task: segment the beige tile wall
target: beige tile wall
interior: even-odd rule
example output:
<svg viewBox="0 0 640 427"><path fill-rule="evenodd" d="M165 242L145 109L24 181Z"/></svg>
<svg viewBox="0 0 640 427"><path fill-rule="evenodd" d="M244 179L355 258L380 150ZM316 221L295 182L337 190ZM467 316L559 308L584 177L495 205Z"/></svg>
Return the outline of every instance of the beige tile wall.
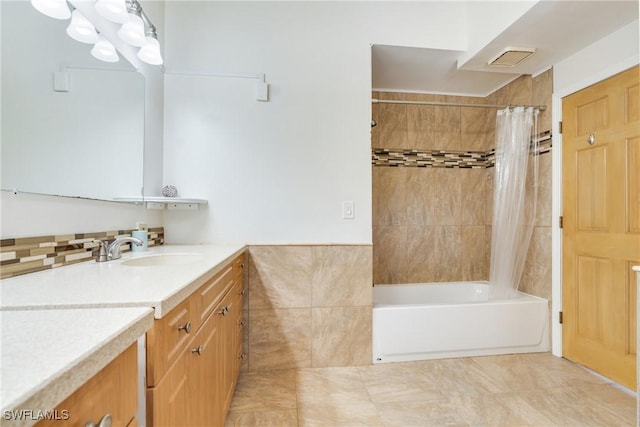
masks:
<svg viewBox="0 0 640 427"><path fill-rule="evenodd" d="M367 365L371 363L372 247L367 245L269 245L249 247L248 293L245 314L248 325L245 350L248 355L248 364L244 367L250 370Z"/></svg>
<svg viewBox="0 0 640 427"><path fill-rule="evenodd" d="M458 169L373 167L373 280L375 284L471 280L487 280L489 275L494 169ZM495 113L494 109L378 104L373 104L372 115L378 124L372 131L372 147L460 151L485 151L495 147ZM523 291L551 299L551 153L540 155L540 178L536 224L520 287ZM371 96L383 99L416 100L472 103L548 105L539 118L539 132L551 130L552 69L534 77L522 76L485 98L375 92Z"/></svg>
<svg viewBox="0 0 640 427"><path fill-rule="evenodd" d="M373 172L373 202L374 284L383 284L467 280L486 280L488 275L488 262L485 247L486 226L490 224L485 213L486 190L490 169L404 168L374 167ZM378 125L372 132L372 148L393 148L458 151L486 151L492 147L495 123L490 122L493 111L483 108L374 104L373 113ZM472 103L486 103L484 98L378 92L372 95L383 99Z"/></svg>

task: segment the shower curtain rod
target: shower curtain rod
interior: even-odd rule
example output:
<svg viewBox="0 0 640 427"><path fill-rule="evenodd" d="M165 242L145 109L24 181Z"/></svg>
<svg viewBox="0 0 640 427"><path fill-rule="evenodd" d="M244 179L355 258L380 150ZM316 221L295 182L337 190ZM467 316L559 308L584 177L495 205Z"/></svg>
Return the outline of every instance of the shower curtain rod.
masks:
<svg viewBox="0 0 640 427"><path fill-rule="evenodd" d="M510 108L516 107L521 105L507 105L485 104L452 103L444 102L420 101L385 100L377 99L373 98L372 101L373 104L381 103L390 104L401 104L420 105L441 106L464 107L487 108L495 108L499 109ZM524 107L530 107L538 109L540 111L544 111L547 109L546 105L522 105Z"/></svg>

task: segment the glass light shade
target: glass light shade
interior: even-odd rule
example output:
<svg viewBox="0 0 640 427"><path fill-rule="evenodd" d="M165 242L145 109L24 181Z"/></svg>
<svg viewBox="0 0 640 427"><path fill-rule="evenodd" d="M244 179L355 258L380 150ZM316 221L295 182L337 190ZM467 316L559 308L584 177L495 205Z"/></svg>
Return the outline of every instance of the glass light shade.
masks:
<svg viewBox="0 0 640 427"><path fill-rule="evenodd" d="M161 65L163 61L160 50L160 46L158 40L152 37L146 37L146 42L144 46L138 51L137 56L140 60L152 65Z"/></svg>
<svg viewBox="0 0 640 427"><path fill-rule="evenodd" d="M129 21L123 24L118 33L120 39L131 45L140 47L144 46L145 42L145 33L144 24L140 16L139 16L130 12L129 17Z"/></svg>
<svg viewBox="0 0 640 427"><path fill-rule="evenodd" d="M93 25L77 9L72 12L71 22L66 30L67 34L72 38L83 43L95 44L98 40L98 35Z"/></svg>
<svg viewBox="0 0 640 427"><path fill-rule="evenodd" d="M128 12L125 0L98 0L95 5L96 11L104 18L116 23L126 23L129 19Z"/></svg>
<svg viewBox="0 0 640 427"><path fill-rule="evenodd" d="M65 20L71 18L71 13L66 1L67 0L31 0L31 3L35 9L44 14L48 16L56 19Z"/></svg>
<svg viewBox="0 0 640 427"><path fill-rule="evenodd" d="M95 44L90 53L96 58L103 61L108 62L117 62L119 59L119 57L114 46L101 35L98 35L98 40Z"/></svg>

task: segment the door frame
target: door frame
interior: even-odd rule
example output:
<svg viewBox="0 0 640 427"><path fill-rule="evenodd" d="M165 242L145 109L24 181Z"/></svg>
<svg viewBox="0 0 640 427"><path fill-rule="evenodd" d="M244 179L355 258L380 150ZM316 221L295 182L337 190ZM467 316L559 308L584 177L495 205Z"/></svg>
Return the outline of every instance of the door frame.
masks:
<svg viewBox="0 0 640 427"><path fill-rule="evenodd" d="M559 218L562 214L562 135L559 131L559 124L562 120L562 98L572 94L630 68L639 65L640 58L636 55L598 71L586 78L572 85L552 94L552 139L553 143L552 156L552 246L552 305L551 310L552 354L562 358L562 326L559 322L559 314L562 310L562 231L559 227ZM638 319L640 325L640 315Z"/></svg>

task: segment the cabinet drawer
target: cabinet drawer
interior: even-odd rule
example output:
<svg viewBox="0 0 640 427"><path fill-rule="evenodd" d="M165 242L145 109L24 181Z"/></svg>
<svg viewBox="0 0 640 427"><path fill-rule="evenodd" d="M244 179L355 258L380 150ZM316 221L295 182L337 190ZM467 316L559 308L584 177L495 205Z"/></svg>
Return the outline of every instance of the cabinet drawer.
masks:
<svg viewBox="0 0 640 427"><path fill-rule="evenodd" d="M199 324L194 306L194 302L193 298L188 298L169 312L163 318L155 320L153 328L147 332L147 341L146 345L147 361L147 385L152 386L158 383L167 371L170 366L175 362L194 335Z"/></svg>
<svg viewBox="0 0 640 427"><path fill-rule="evenodd" d="M37 423L36 427L62 426L69 427L84 427L89 422L97 423L107 414L111 415L113 426L127 426L134 417L137 410L137 343L134 343L115 359L71 395L56 408L58 414L62 416L67 412L69 420L43 420Z"/></svg>
<svg viewBox="0 0 640 427"><path fill-rule="evenodd" d="M239 279L243 281L245 266L246 265L245 258L246 256L244 252L233 260L232 264L234 271L234 276Z"/></svg>
<svg viewBox="0 0 640 427"><path fill-rule="evenodd" d="M223 270L214 276L197 290L194 296L198 309L197 321L200 326L215 309L234 282L233 265L226 265Z"/></svg>

